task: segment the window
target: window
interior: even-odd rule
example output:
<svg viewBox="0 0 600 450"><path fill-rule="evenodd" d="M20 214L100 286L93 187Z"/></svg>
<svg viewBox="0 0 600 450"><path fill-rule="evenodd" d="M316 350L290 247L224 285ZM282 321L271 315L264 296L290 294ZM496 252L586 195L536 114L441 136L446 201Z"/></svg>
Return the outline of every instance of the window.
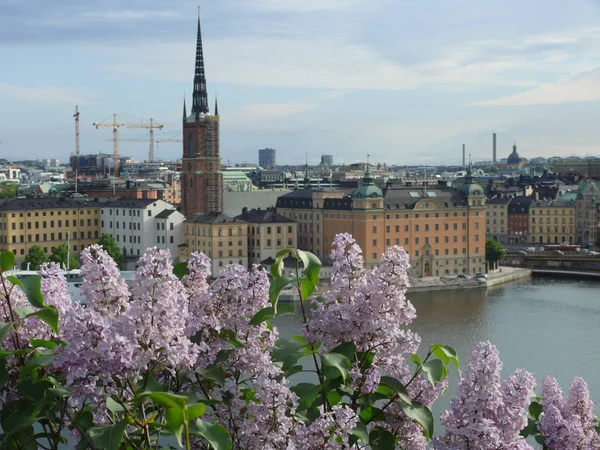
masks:
<svg viewBox="0 0 600 450"><path fill-rule="evenodd" d="M267 239L267 246L270 247L271 245L271 239Z"/></svg>
<svg viewBox="0 0 600 450"><path fill-rule="evenodd" d="M377 233L377 226L373 226L373 233Z"/></svg>
<svg viewBox="0 0 600 450"><path fill-rule="evenodd" d="M377 259L377 253L374 252L373 255L373 259Z"/></svg>
<svg viewBox="0 0 600 450"><path fill-rule="evenodd" d="M415 226L415 232L418 232L419 230L419 226L417 223Z"/></svg>
<svg viewBox="0 0 600 450"><path fill-rule="evenodd" d="M373 239L373 246L377 246L377 239Z"/></svg>
<svg viewBox="0 0 600 450"><path fill-rule="evenodd" d="M172 223L169 224L169 228L172 232L174 229L174 224Z"/></svg>
<svg viewBox="0 0 600 450"><path fill-rule="evenodd" d="M148 217L150 217L152 216L152 211L150 210L148 210L148 215L147 213Z"/></svg>
<svg viewBox="0 0 600 450"><path fill-rule="evenodd" d="M160 228L160 223L155 224L157 225L157 229L159 232Z"/></svg>
<svg viewBox="0 0 600 450"><path fill-rule="evenodd" d="M416 237L415 240L415 245L419 245L419 237Z"/></svg>

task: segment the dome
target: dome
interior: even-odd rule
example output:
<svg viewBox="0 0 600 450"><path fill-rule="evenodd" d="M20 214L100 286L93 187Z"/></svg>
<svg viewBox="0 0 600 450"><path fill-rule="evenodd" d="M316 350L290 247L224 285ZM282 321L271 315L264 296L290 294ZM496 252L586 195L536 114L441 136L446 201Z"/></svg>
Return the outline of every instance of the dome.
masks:
<svg viewBox="0 0 600 450"><path fill-rule="evenodd" d="M380 188L373 183L373 179L370 171L367 166L367 170L364 175L363 180L363 184L359 187L353 191L352 198L380 198L384 196Z"/></svg>
<svg viewBox="0 0 600 450"><path fill-rule="evenodd" d="M521 160L519 155L517 152L517 148L516 143L513 147L513 152L508 156L507 160L507 164L519 164Z"/></svg>
<svg viewBox="0 0 600 450"><path fill-rule="evenodd" d="M482 187L477 183L475 181L472 175L471 167L469 166L466 177L465 178L465 182L459 187L459 191L463 193L464 195L468 196L477 195L479 196L484 195L484 191Z"/></svg>

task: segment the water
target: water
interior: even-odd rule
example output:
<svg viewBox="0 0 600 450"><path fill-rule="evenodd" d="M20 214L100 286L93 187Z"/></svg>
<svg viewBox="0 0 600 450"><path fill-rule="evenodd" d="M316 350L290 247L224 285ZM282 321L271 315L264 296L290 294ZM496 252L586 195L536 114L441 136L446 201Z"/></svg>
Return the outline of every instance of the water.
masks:
<svg viewBox="0 0 600 450"><path fill-rule="evenodd" d="M407 295L417 309L417 319L410 327L422 337L422 343L419 353L424 355L431 343L443 343L451 346L457 350L461 363L461 368L466 369L473 346L480 341L489 340L498 347L503 364L503 378L507 377L517 368L524 368L533 373L540 387L536 389L537 394L541 393L541 381L545 375L555 376L565 392L575 376L582 376L589 384L596 411L600 410L600 282L534 277L532 279L496 287L486 292L481 290L448 291L412 294ZM454 394L459 376L451 369L450 386L445 397L436 404L434 411L436 416L448 406L449 398ZM276 322L282 336L298 333L298 323L289 316L279 318Z"/></svg>

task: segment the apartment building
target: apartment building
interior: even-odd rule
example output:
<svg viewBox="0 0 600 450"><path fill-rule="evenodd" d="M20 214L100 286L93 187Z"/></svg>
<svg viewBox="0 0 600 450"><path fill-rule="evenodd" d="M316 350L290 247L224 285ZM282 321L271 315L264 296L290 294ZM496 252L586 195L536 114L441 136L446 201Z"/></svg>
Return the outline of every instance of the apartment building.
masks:
<svg viewBox="0 0 600 450"><path fill-rule="evenodd" d="M70 198L57 197L48 197L44 198L15 198L0 203L0 251L11 251L16 255L17 263L22 262L32 245L38 245L43 248L47 255L51 254L54 249L62 244L68 244L71 252L78 254L86 247L98 242L101 232L100 211L104 204L104 199Z"/></svg>
<svg viewBox="0 0 600 450"><path fill-rule="evenodd" d="M535 201L531 203L529 211L529 232L531 243L550 244L571 243L575 243L575 202L571 201Z"/></svg>
<svg viewBox="0 0 600 450"><path fill-rule="evenodd" d="M211 258L212 274L216 278L224 267L230 264L238 264L248 267L248 222L219 213L199 214L194 220L187 220L184 224L184 241L178 248L180 261L186 261L193 252L201 252Z"/></svg>
<svg viewBox="0 0 600 450"><path fill-rule="evenodd" d="M147 248L156 246L161 249L169 250L176 261L178 254L178 245L184 242L183 236L184 232L184 216L172 205L162 200L151 199L120 198L106 204L101 210L101 225L102 233L110 234L122 249L126 260L126 264L133 266L139 257L145 252Z"/></svg>
<svg viewBox="0 0 600 450"><path fill-rule="evenodd" d="M244 208L243 213L235 218L248 223L248 261L249 265L258 264L262 263L267 264L274 262L276 256L279 251L285 248L297 248L297 223L287 217L277 213L274 208L249 210Z"/></svg>
<svg viewBox="0 0 600 450"><path fill-rule="evenodd" d="M512 198L499 197L501 198L495 198L487 201L486 222L486 229L487 237L489 237L503 243L507 242L508 234L508 205Z"/></svg>
<svg viewBox="0 0 600 450"><path fill-rule="evenodd" d="M508 235L508 242L515 244L525 244L529 242L529 209L534 198L530 196L518 196L513 198L512 198L507 207Z"/></svg>
<svg viewBox="0 0 600 450"><path fill-rule="evenodd" d="M327 192L319 191L324 203L320 203L312 190L296 191L279 198L277 211L289 217L299 217L299 228L305 224L314 226L317 217L322 218L321 232L307 236L313 240L301 241L304 230L298 230L299 247L328 256L334 236L343 232L351 233L362 248L366 266L376 265L381 255L389 246L398 245L404 247L411 257L410 275L420 277L465 274L473 274L485 271L485 241L486 207L483 189L474 180L469 171L463 184L457 189L442 185L421 185L388 183L384 191L375 185L368 169L363 178L361 186L350 195L337 192L330 198Z"/></svg>

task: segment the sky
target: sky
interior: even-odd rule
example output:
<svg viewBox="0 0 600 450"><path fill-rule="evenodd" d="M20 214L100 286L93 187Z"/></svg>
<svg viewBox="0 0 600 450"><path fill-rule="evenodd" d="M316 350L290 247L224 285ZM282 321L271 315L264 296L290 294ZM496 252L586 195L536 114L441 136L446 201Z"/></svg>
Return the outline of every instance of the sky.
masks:
<svg viewBox="0 0 600 450"><path fill-rule="evenodd" d="M65 161L75 152L74 107L79 105L81 125L81 153L112 152L111 128L95 128L92 123L110 121L115 113L128 124L151 118L165 126L156 138L180 138L183 97L190 106L193 84L197 15L200 8L210 109L218 95L221 130L221 155L223 163L257 163L258 148L276 148L278 164L318 164L322 154L333 154L335 164L367 160L397 164L461 164L463 143L475 161L492 159L492 133L497 132L498 157L507 157L516 141L521 156L600 156L600 0L200 0L196 1L120 0L0 0L0 159L57 158ZM120 153L142 161L148 158L147 129L120 128ZM182 154L181 142L158 142L155 152L158 159L175 160Z"/></svg>

